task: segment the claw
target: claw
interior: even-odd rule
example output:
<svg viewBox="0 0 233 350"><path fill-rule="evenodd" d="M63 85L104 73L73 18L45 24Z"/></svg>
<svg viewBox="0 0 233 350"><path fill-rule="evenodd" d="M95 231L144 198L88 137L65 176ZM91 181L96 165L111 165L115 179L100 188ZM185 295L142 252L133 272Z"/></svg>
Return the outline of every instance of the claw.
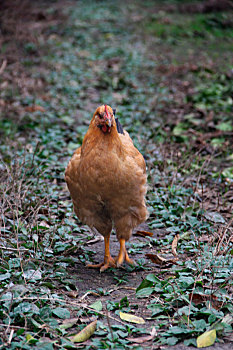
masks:
<svg viewBox="0 0 233 350"><path fill-rule="evenodd" d="M87 264L86 266L89 268L100 268L100 272L104 272L106 270L110 267L116 267L116 264L114 259L110 256L105 256L104 261L103 263L95 264Z"/></svg>
<svg viewBox="0 0 233 350"><path fill-rule="evenodd" d="M136 263L133 259L129 258L127 251L126 250L125 261L126 263L132 266L136 266Z"/></svg>

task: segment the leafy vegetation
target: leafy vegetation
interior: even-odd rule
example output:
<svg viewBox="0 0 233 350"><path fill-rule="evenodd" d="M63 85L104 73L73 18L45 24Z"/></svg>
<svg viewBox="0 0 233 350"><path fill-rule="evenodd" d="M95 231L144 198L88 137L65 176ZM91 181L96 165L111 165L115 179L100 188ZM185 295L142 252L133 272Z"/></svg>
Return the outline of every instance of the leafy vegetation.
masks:
<svg viewBox="0 0 233 350"><path fill-rule="evenodd" d="M232 93L230 57L230 38L232 34L231 12L178 14L181 2L128 2L101 1L97 2L74 2L62 12L62 20L66 14L66 21L62 24L53 20L37 39L30 38L24 43L18 78L8 78L15 68L10 63L0 75L0 106L2 113L0 120L0 147L1 153L0 180L0 243L1 249L0 288L1 348L18 349L90 348L141 349L152 343L173 345L181 341L188 345L197 345L196 340L204 331L217 330L217 340L232 341L233 246L232 235L232 130ZM129 251L138 263L136 267L119 270L112 269L104 276L85 268L85 262L97 259L99 245L98 238L75 218L64 180L65 167L74 150L81 144L91 116L97 106L104 102L117 108L117 115L147 160L149 187L147 202L150 213L148 224L154 236L132 240ZM97 328L93 335L82 344L72 343L72 337L82 330L97 318ZM43 8L40 17L47 18L57 11L55 2L49 9ZM144 255L149 252L160 255L162 263L153 264ZM171 258L172 243L176 234L180 236L177 247L177 256ZM131 314L143 318L146 323L136 324ZM1 58L7 51L6 44L1 51ZM222 56L212 53L223 50Z"/></svg>

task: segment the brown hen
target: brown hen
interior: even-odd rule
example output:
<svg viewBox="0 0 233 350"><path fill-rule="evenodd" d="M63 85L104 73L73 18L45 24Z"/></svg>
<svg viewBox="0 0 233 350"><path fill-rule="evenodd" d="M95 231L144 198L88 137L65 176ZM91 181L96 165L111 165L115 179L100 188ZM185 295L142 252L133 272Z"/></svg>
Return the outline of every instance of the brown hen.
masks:
<svg viewBox="0 0 233 350"><path fill-rule="evenodd" d="M101 272L105 270L109 267L119 267L124 261L130 264L134 264L133 260L130 259L126 250L125 243L131 237L133 228L143 222L147 217L147 211L145 203L146 185L146 168L144 159L140 152L135 148L129 135L115 119L113 111L110 106L102 105L96 109L87 132L85 136L81 147L76 150L69 163L65 173L65 177L72 199L75 213L82 222L91 228L95 228L98 232L104 236L105 246L104 262L97 265L87 265L90 267L99 267ZM120 244L120 249L118 255L114 260L111 256L109 244L110 242L110 235L114 225L117 237Z"/></svg>

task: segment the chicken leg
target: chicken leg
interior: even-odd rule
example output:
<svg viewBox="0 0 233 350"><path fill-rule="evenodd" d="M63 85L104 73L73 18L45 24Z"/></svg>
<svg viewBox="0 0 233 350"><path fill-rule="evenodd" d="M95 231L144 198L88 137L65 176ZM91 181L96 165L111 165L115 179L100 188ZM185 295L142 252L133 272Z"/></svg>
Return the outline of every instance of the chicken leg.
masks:
<svg viewBox="0 0 233 350"><path fill-rule="evenodd" d="M110 239L110 233L106 236L104 236L105 248L104 262L103 263L95 264L88 264L87 267L94 268L100 268L100 272L102 272L109 268L110 267L116 267L116 265L115 261L112 257L110 253L110 247L109 249Z"/></svg>
<svg viewBox="0 0 233 350"><path fill-rule="evenodd" d="M125 245L125 239L121 238L119 240L120 244L120 248L119 253L116 259L115 258L116 264L117 268L118 267L122 265L124 261L128 264L134 266L135 264L135 262L131 259L129 258Z"/></svg>

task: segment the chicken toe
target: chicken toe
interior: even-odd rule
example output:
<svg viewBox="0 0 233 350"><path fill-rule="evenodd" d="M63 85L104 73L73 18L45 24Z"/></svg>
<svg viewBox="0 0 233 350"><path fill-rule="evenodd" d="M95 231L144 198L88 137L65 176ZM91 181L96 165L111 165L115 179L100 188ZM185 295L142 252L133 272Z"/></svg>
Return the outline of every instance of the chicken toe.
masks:
<svg viewBox="0 0 233 350"><path fill-rule="evenodd" d="M105 256L104 261L103 263L95 264L87 264L87 267L92 268L100 268L100 272L103 272L110 267L116 267L116 265L115 261L111 256L111 255L109 256Z"/></svg>
<svg viewBox="0 0 233 350"><path fill-rule="evenodd" d="M122 238L119 240L120 244L120 248L119 253L115 260L116 262L116 266L119 267L123 264L124 260L127 264L135 266L135 262L131 259L129 258L125 245L125 239Z"/></svg>
<svg viewBox="0 0 233 350"><path fill-rule="evenodd" d="M105 252L104 261L103 263L95 264L88 264L87 267L94 268L100 268L100 272L103 272L110 267L116 267L115 258L114 260L110 254L110 250L109 246L110 240L110 234L104 237L105 247Z"/></svg>

